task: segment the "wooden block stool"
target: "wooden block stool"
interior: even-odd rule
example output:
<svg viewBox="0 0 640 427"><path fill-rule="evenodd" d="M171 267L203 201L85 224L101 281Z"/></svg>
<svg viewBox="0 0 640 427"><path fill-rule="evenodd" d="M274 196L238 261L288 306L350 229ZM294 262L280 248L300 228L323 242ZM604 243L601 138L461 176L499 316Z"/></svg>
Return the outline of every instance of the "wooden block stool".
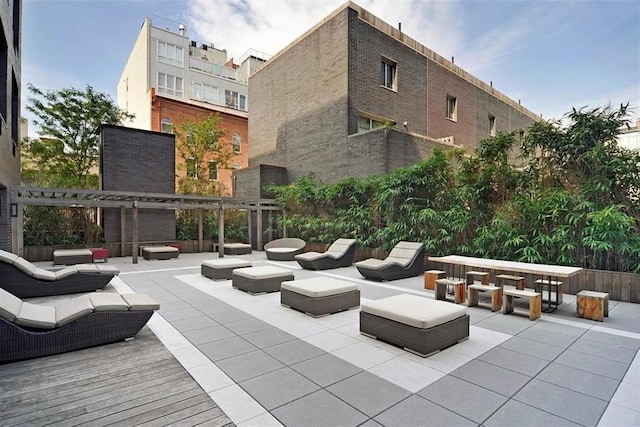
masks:
<svg viewBox="0 0 640 427"><path fill-rule="evenodd" d="M436 280L446 278L447 272L439 270L429 270L424 273L424 288L430 290L435 290Z"/></svg>
<svg viewBox="0 0 640 427"><path fill-rule="evenodd" d="M608 310L609 294L607 293L583 290L576 294L577 299L576 301L577 311L576 316L578 317L602 322L604 317L608 317Z"/></svg>
<svg viewBox="0 0 640 427"><path fill-rule="evenodd" d="M506 282L511 285L515 286L516 289L520 290L524 290L525 286L525 279L524 277L502 274L504 275L496 275L495 277L497 286L502 286L502 282Z"/></svg>
<svg viewBox="0 0 640 427"><path fill-rule="evenodd" d="M485 292L487 291L491 293L491 309L493 312L501 310L502 304L502 293L503 289L500 287L491 285L475 284L471 284L467 286L468 290L468 307L478 306L478 292Z"/></svg>
<svg viewBox="0 0 640 427"><path fill-rule="evenodd" d="M466 284L469 285L474 284L474 280L477 278L480 280L483 285L489 285L490 281L490 275L488 272L476 271L468 271L466 274Z"/></svg>
<svg viewBox="0 0 640 427"><path fill-rule="evenodd" d="M513 297L527 298L529 301L529 316L530 320L538 319L541 315L542 301L541 294L536 292L521 290L507 289L503 291L504 300L503 305L503 314L508 314L514 311Z"/></svg>
<svg viewBox="0 0 640 427"><path fill-rule="evenodd" d="M447 288L451 285L454 289L454 303L459 304L464 303L466 299L466 290L465 281L458 280L444 279L436 279L436 285L435 300L446 300Z"/></svg>

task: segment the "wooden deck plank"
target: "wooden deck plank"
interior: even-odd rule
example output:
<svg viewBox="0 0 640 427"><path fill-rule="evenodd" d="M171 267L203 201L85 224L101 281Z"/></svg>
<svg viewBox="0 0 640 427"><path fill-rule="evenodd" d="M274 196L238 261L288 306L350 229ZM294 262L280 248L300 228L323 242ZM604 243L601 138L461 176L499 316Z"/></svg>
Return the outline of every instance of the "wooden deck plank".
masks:
<svg viewBox="0 0 640 427"><path fill-rule="evenodd" d="M214 409L210 409L206 411L183 420L178 424L187 425L194 425L212 427L225 427L233 425L222 411L218 408ZM220 413L221 415L215 416Z"/></svg>
<svg viewBox="0 0 640 427"><path fill-rule="evenodd" d="M169 407L165 407L161 410L152 412L128 419L123 422L118 423L119 426L145 426L149 427L154 426L158 426L175 425L186 419L200 414L207 411L210 407L207 401L199 402L200 398L195 398L188 401L179 402L175 408ZM152 416L157 418L147 421L143 420L148 419Z"/></svg>

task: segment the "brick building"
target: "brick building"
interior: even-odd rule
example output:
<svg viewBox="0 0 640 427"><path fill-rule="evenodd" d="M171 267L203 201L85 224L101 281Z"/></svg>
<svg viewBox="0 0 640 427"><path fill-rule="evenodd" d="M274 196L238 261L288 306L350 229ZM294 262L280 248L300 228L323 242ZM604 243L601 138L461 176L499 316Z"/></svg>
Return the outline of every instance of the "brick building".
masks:
<svg viewBox="0 0 640 427"><path fill-rule="evenodd" d="M398 167L411 165L429 156L435 147L462 147L472 153L479 141L500 131L523 131L540 118L519 104L355 4L346 3L277 54L249 78L249 96L252 100L249 127L250 152L249 167L265 164L286 168L289 183L311 172L328 184L350 176L360 177L386 173ZM255 173L237 171L238 188L262 187L264 183L254 182Z"/></svg>
<svg viewBox="0 0 640 427"><path fill-rule="evenodd" d="M0 249L16 252L21 238L22 227L19 222L21 215L15 210L16 204L12 210L11 190L13 186L20 185L21 180L20 165L20 144L21 60L21 0L9 0L0 3Z"/></svg>

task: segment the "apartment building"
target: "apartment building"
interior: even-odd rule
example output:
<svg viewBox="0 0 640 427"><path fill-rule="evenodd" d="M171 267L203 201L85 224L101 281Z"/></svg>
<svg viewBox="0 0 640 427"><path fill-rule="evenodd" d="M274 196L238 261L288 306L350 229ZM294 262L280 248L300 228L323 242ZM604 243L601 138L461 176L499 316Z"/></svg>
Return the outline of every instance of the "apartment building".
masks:
<svg viewBox="0 0 640 427"><path fill-rule="evenodd" d="M459 67L357 5L349 2L339 8L277 54L249 78L249 96L252 102L249 129L250 152L249 167L264 164L285 168L289 182L311 173L329 184L350 176L360 177L386 173L398 167L414 164L428 157L436 147L446 148L461 147L471 154L481 140L500 131L522 132L540 117ZM238 187L261 186L265 183L251 183L250 171L238 171Z"/></svg>
<svg viewBox="0 0 640 427"><path fill-rule="evenodd" d="M228 170L211 170L210 177L219 181L222 187L230 190L232 186L231 168L245 167L248 163L248 76L266 62L268 56L251 49L239 59L239 63L228 57L227 52L210 44L190 40L183 25L179 26L177 32L152 25L151 19L147 18L143 23L118 83L117 92L117 106L137 115L129 126L146 130L171 132L172 127L178 126L186 119L216 113L222 117L222 125L226 132L224 139L236 146L246 146L237 150ZM177 162L186 160L176 157Z"/></svg>
<svg viewBox="0 0 640 427"><path fill-rule="evenodd" d="M0 2L0 249L15 252L17 247L18 214L17 205L12 203L11 196L11 188L20 184L20 140L21 66L21 0L9 0Z"/></svg>

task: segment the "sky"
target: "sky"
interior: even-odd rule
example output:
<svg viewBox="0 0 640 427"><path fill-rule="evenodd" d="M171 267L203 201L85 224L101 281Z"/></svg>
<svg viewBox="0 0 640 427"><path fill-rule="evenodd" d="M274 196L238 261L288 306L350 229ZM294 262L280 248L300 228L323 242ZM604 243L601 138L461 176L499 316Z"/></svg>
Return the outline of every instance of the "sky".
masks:
<svg viewBox="0 0 640 427"><path fill-rule="evenodd" d="M391 25L402 23L402 32L448 59L454 56L456 64L534 112L546 119L559 119L573 108L631 104L631 121L640 116L640 1L630 0L355 0L357 4ZM153 25L177 32L180 22L185 25L190 39L227 49L229 55L237 59L250 48L274 55L343 4L344 0L23 0L22 57L23 114L31 120L33 116L25 110L29 94L25 86L30 83L41 89L84 88L87 84L115 99L117 83L145 17L150 17Z"/></svg>

